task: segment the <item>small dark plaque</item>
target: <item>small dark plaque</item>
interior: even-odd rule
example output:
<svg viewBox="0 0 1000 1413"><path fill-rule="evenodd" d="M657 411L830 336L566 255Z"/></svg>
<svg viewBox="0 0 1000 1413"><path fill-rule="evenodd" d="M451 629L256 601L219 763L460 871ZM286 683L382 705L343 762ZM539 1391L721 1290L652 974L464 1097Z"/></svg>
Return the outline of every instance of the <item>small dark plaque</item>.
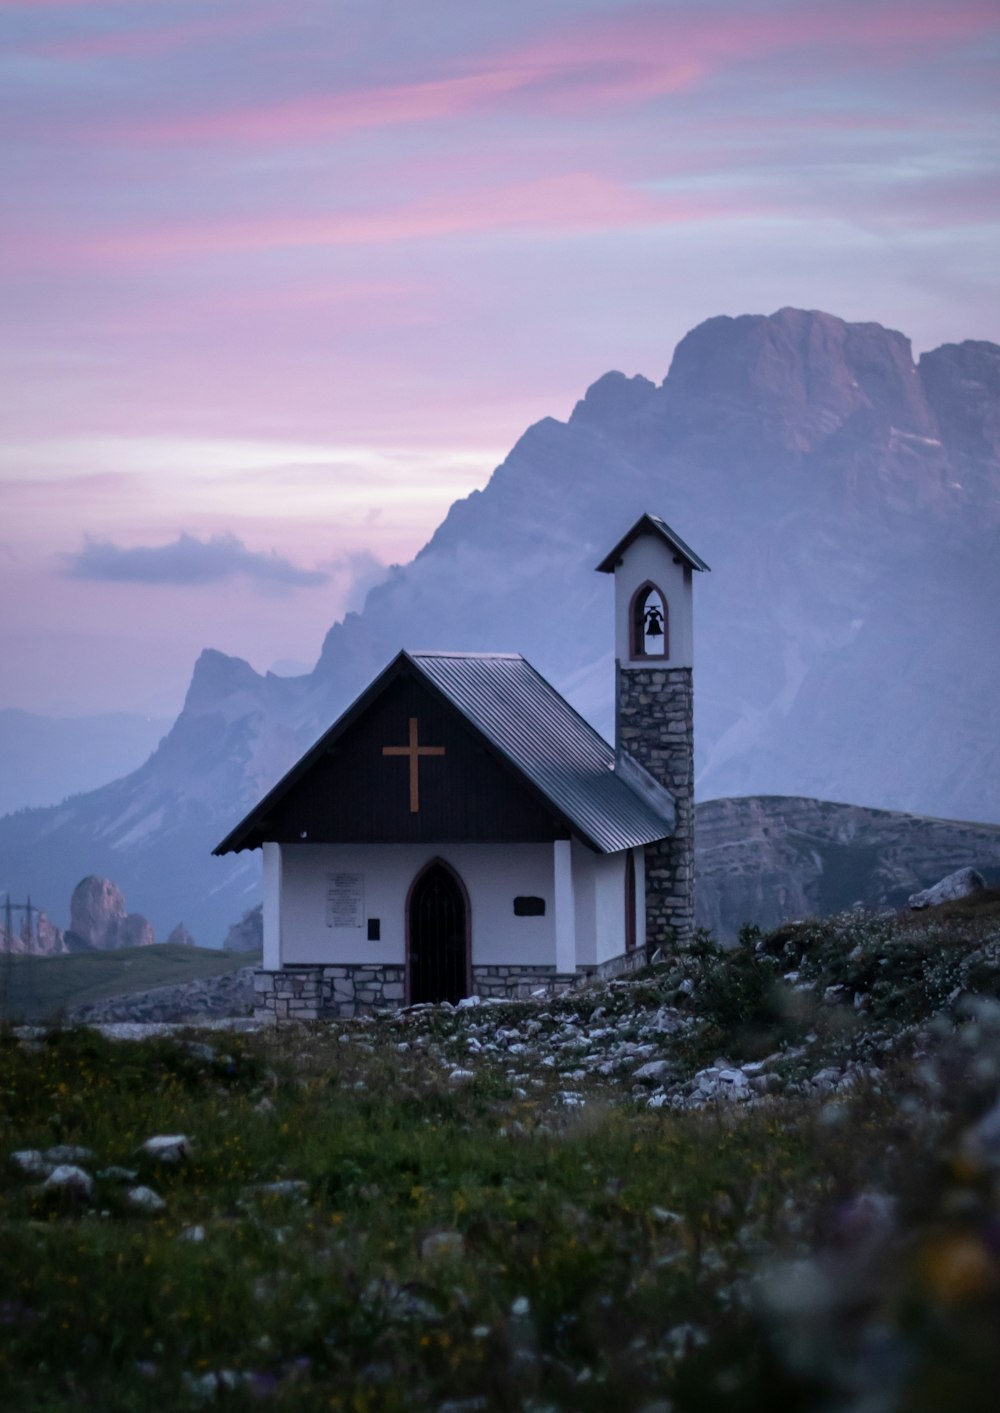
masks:
<svg viewBox="0 0 1000 1413"><path fill-rule="evenodd" d="M530 896L515 896L513 908L515 916L545 916L545 901L542 897Z"/></svg>
<svg viewBox="0 0 1000 1413"><path fill-rule="evenodd" d="M367 940L372 941L380 940L381 936L380 925L380 918L370 918L367 921Z"/></svg>

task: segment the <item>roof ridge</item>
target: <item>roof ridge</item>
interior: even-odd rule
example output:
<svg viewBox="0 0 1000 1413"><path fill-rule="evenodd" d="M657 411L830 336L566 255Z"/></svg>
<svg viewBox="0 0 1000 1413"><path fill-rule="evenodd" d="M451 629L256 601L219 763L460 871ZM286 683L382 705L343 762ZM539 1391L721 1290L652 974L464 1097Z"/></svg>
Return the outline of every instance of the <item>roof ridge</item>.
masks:
<svg viewBox="0 0 1000 1413"><path fill-rule="evenodd" d="M429 657L446 658L495 659L518 660L525 661L522 654L513 652L487 652L423 649L425 650L407 650L407 655L413 658L425 658Z"/></svg>

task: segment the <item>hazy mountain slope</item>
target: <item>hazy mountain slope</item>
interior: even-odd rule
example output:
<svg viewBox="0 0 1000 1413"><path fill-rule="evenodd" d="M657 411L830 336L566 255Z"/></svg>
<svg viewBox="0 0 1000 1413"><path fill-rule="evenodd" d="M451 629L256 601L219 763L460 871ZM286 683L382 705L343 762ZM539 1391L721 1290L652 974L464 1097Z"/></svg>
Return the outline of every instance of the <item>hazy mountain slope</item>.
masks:
<svg viewBox="0 0 1000 1413"><path fill-rule="evenodd" d="M314 738L400 646L521 650L606 732L612 723L611 584L592 567L642 509L662 513L714 568L696 581L696 740L700 796L784 792L966 819L1000 820L1000 772L993 706L1000 683L993 605L1000 602L1000 348L984 342L945 346L914 365L906 337L873 324L849 325L828 315L783 309L777 315L710 319L681 341L663 384L611 372L592 386L566 423L547 418L526 431L484 490L456 503L420 555L370 594L363 610L331 628L313 674L295 679L259 678L244 662L208 652L198 665L183 713L157 752L132 776L62 807L0 822L1 881L47 900L65 896L84 871L112 876L162 933L182 916L200 941L217 940L253 897L256 862L212 860L208 852L295 752Z"/></svg>
<svg viewBox="0 0 1000 1413"><path fill-rule="evenodd" d="M129 713L106 713L75 718L50 717L14 709L0 709L0 814L26 807L54 804L73 794L93 789L140 766L168 730L171 722Z"/></svg>
<svg viewBox="0 0 1000 1413"><path fill-rule="evenodd" d="M734 941L741 926L749 921L769 930L782 922L843 911L859 901L870 907L905 908L908 897L962 867L975 867L990 887L1000 886L1000 826L952 821L796 797L753 797L709 801L697 806L697 921L724 941Z"/></svg>

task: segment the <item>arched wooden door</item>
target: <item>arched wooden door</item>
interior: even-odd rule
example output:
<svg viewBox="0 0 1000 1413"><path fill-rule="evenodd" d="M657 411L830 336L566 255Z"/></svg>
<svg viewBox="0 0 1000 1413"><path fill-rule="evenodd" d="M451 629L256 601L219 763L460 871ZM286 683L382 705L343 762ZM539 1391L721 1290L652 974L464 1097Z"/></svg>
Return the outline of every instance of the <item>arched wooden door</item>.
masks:
<svg viewBox="0 0 1000 1413"><path fill-rule="evenodd" d="M455 1003L468 994L469 972L469 919L465 890L452 870L440 861L434 861L418 876L411 888L408 905L408 994L410 1003L449 1001Z"/></svg>

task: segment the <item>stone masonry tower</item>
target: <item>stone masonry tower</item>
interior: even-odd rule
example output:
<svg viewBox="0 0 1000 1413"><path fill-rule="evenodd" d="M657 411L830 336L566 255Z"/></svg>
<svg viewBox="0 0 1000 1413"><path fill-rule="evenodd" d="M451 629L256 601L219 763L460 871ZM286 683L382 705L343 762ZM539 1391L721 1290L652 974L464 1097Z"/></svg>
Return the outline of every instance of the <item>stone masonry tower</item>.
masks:
<svg viewBox="0 0 1000 1413"><path fill-rule="evenodd" d="M694 929L693 693L692 688L693 649L692 574L709 568L660 518L645 513L598 566L598 571L615 574L616 749L640 763L674 798L676 815L674 835L646 848L646 934L648 949L672 950L689 942Z"/></svg>

